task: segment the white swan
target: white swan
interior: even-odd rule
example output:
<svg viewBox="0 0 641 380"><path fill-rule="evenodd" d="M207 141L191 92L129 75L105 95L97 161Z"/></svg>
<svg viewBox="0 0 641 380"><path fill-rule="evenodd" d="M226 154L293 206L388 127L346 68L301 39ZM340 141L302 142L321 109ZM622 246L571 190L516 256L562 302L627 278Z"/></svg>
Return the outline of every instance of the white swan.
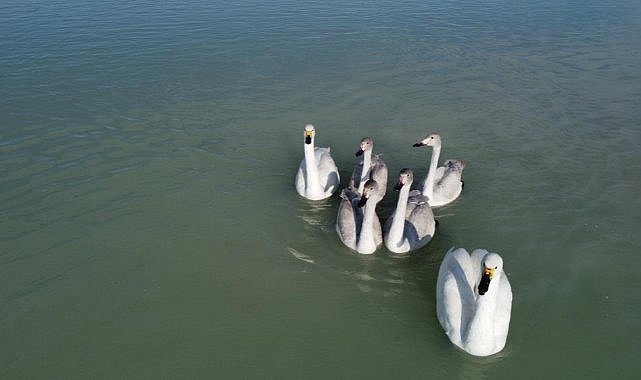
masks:
<svg viewBox="0 0 641 380"><path fill-rule="evenodd" d="M363 155L363 161L354 167L349 186L360 194L362 195L363 187L367 180L372 179L378 183L379 188L382 192L381 197L385 196L388 179L388 169L380 154L372 156L372 152L374 144L372 139L369 137L364 137L359 144L359 149L355 154L357 157Z"/></svg>
<svg viewBox="0 0 641 380"><path fill-rule="evenodd" d="M296 177L295 184L297 192L302 196L311 200L320 200L331 196L338 187L340 183L340 176L336 165L330 154L330 148L314 147L314 141L316 133L313 125L309 124L305 126L304 137L304 157L301 162Z"/></svg>
<svg viewBox="0 0 641 380"><path fill-rule="evenodd" d="M433 147L428 173L423 183L422 194L428 198L431 207L437 207L445 205L457 199L461 193L463 188L462 173L465 167L465 162L460 160L448 160L444 162L444 166L437 168L442 144L440 135L436 134L430 134L420 141L414 144L413 147L429 146Z"/></svg>
<svg viewBox="0 0 641 380"><path fill-rule="evenodd" d="M413 174L411 170L405 168L400 171L398 182L393 189L399 190L399 196L396 209L393 215L388 218L385 227L385 245L391 252L398 253L403 253L423 247L431 240L434 234L436 225L432 211L427 201L427 198L415 190L410 197L410 190L413 180Z"/></svg>
<svg viewBox="0 0 641 380"><path fill-rule="evenodd" d="M451 248L445 256L439 270L436 293L438 319L452 343L475 356L489 356L504 349L508 332L511 313L512 291L506 274L503 270L503 260L498 254L479 249L474 250L470 256L464 248Z"/></svg>
<svg viewBox="0 0 641 380"><path fill-rule="evenodd" d="M373 180L369 180L364 184L362 196L351 189L343 189L341 193L341 201L339 207L337 219L336 230L341 241L348 247L362 254L373 254L382 243L382 232L379 219L375 211L376 205L382 198L379 185Z"/></svg>

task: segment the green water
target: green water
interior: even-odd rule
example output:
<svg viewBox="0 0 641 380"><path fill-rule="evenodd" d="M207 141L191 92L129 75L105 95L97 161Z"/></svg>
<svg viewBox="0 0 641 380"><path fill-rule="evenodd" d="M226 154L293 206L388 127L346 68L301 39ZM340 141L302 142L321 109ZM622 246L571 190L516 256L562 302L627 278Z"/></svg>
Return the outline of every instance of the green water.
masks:
<svg viewBox="0 0 641 380"><path fill-rule="evenodd" d="M641 6L635 1L328 1L158 2L146 1L8 1L0 7L0 377L8 379L164 378L531 379L635 378L639 372L641 203ZM411 145L429 132L442 134L443 158L465 159L465 190L457 202L434 211L440 225L431 244L407 257L394 257L383 248L366 258L344 248L334 229L338 198L312 203L297 196L293 180L303 153L301 133L306 122L316 125L318 146L330 146L345 186L356 160L354 154L362 137L371 136L388 164L391 178L404 166L413 169L417 178L425 177L429 151ZM515 297L506 349L489 358L474 358L451 345L435 317L435 284L440 262L449 247L487 248L502 254ZM392 186L376 210L383 221L391 214L396 201Z"/></svg>

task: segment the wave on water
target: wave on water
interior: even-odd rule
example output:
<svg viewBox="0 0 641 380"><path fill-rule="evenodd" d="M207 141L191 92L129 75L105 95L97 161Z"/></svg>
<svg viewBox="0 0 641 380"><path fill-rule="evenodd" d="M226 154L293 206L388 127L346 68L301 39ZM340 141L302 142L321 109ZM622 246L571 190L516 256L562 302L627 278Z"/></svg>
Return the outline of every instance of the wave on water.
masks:
<svg viewBox="0 0 641 380"><path fill-rule="evenodd" d="M288 251L296 258L300 260L308 263L315 264L315 261L312 259L307 255L293 248L289 247L288 246Z"/></svg>

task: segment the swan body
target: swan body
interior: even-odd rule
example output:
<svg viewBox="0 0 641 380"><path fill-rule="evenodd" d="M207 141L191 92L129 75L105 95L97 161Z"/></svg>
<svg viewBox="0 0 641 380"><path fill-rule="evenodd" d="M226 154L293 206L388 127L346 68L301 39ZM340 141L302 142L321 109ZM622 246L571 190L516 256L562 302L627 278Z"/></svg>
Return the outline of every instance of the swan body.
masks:
<svg viewBox="0 0 641 380"><path fill-rule="evenodd" d="M351 189L347 188L342 190L336 225L336 230L341 241L349 248L363 254L373 254L383 242L381 226L379 219L375 211L376 204L380 201L382 197L377 183L373 180L369 180L364 184L362 196Z"/></svg>
<svg viewBox="0 0 641 380"><path fill-rule="evenodd" d="M362 194L363 188L367 180L372 179L376 181L382 193L381 197L385 195L388 179L388 169L380 154L372 155L373 145L374 147L373 141L370 137L366 137L361 140L358 151L354 154L357 156L363 156L363 161L354 167L349 186L353 189L357 189L358 194Z"/></svg>
<svg viewBox="0 0 641 380"><path fill-rule="evenodd" d="M452 343L474 356L487 356L499 352L504 348L507 338L511 313L512 294L511 287L506 274L503 270L503 260L498 254L479 249L474 250L471 255L463 248L451 248L444 257L439 270L436 293L438 320Z"/></svg>
<svg viewBox="0 0 641 380"><path fill-rule="evenodd" d="M463 188L462 174L465 167L465 162L460 160L446 160L443 167L438 167L438 162L440 155L442 142L439 134L430 134L420 141L414 144L413 147L429 146L433 147L428 173L423 183L422 194L428 198L430 207L439 207L450 203L457 199L461 193Z"/></svg>
<svg viewBox="0 0 641 380"><path fill-rule="evenodd" d="M338 169L330 153L330 148L315 147L314 142L316 133L314 126L310 124L305 127L304 136L304 157L301 161L296 177L295 184L296 189L299 194L304 197L311 200L320 200L330 197L337 189L340 183L340 178Z"/></svg>
<svg viewBox="0 0 641 380"><path fill-rule="evenodd" d="M423 247L431 240L434 234L436 225L432 211L428 203L427 198L418 192L414 192L410 197L410 190L413 180L413 172L409 169L402 169L400 173L398 181L394 188L399 191L399 196L395 212L388 219L385 226L385 245L391 252L398 253L403 253Z"/></svg>

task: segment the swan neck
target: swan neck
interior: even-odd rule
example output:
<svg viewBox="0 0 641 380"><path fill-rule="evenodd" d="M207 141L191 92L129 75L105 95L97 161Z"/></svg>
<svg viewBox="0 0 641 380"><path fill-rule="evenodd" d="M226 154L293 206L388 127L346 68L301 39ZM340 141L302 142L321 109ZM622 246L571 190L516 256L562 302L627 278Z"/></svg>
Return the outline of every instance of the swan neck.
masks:
<svg viewBox="0 0 641 380"><path fill-rule="evenodd" d="M497 296L498 292L498 284L500 280L500 275L493 278L485 295L477 295L474 311L466 330L462 337L465 345L470 351L482 354L489 348L493 348L495 341L495 331L494 327L496 310L498 302Z"/></svg>
<svg viewBox="0 0 641 380"><path fill-rule="evenodd" d="M388 239L393 245L400 246L403 242L404 237L405 217L410 188L410 184L405 184L400 190L396 209L393 215L393 220L388 235Z"/></svg>
<svg viewBox="0 0 641 380"><path fill-rule="evenodd" d="M357 252L366 254L373 253L376 249L376 245L374 233L374 220L376 217L375 208L377 203L373 200L369 200L365 206L361 228L360 234L358 239L357 248Z"/></svg>
<svg viewBox="0 0 641 380"><path fill-rule="evenodd" d="M370 178L371 164L371 160L372 150L368 149L364 151L363 158L363 164L359 186L358 190L359 194L362 194L364 187L365 182Z"/></svg>
<svg viewBox="0 0 641 380"><path fill-rule="evenodd" d="M306 171L306 191L308 195L321 195L322 193L319 177L319 173L315 155L314 141L310 144L304 144L305 165Z"/></svg>
<svg viewBox="0 0 641 380"><path fill-rule="evenodd" d="M436 143L433 147L427 176L424 183L423 190L423 195L427 197L432 201L433 201L434 182L439 158L440 157L441 145L440 143Z"/></svg>

